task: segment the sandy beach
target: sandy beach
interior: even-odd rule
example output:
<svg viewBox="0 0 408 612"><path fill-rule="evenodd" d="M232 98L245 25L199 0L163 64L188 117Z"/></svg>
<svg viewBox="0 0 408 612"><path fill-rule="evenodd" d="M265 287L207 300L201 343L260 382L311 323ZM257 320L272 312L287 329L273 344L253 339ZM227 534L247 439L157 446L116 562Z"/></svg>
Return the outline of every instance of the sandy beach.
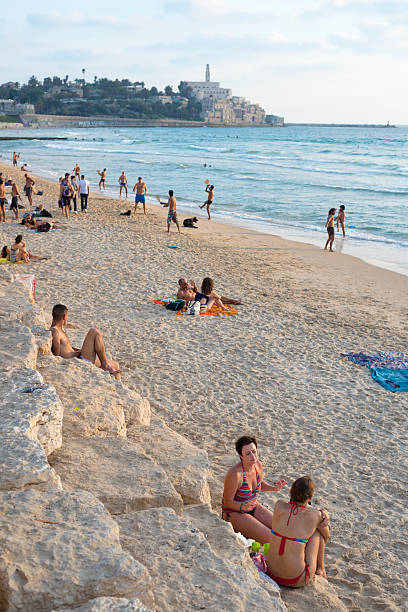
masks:
<svg viewBox="0 0 408 612"><path fill-rule="evenodd" d="M134 206L131 198L127 203L91 193L87 214L71 215L67 223L57 208L58 185L38 177L37 186L45 195L35 197L67 230L36 234L16 224L8 210L6 223L0 225L0 245L10 244L19 232L35 255L52 255L49 261L24 265L24 270L35 272L37 301L48 311L59 301L69 307L72 339L79 341L90 326L100 327L109 350L121 365L123 381L149 399L153 411L180 433L208 452L211 462L210 484L213 508L219 510L225 471L236 459L233 442L245 433L256 435L267 481L285 477L289 481L309 473L316 483L315 503L328 509L332 518L332 538L327 548L326 566L328 578L349 610L403 610L407 600L407 547L403 536L406 513L407 467L406 393L390 393L373 381L368 371L340 357L342 352L408 351L408 277L371 266L355 258L200 218L198 230L183 228L179 237L173 223L170 235L166 231L166 210L148 204L148 214L125 217L118 214ZM237 316L180 317L153 303L154 299L175 295L178 277L194 278L199 285L204 276L212 276L218 293L244 301ZM23 195L23 173L2 164L0 170L16 178ZM268 493L261 500L271 507L282 494Z"/></svg>

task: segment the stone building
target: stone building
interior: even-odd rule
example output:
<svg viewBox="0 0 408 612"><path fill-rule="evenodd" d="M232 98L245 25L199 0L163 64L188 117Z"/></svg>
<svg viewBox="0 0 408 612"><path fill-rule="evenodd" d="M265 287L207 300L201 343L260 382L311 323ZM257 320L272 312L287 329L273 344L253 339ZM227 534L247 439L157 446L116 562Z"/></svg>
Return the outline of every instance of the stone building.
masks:
<svg viewBox="0 0 408 612"><path fill-rule="evenodd" d="M187 84L192 90L195 97L201 102L202 108L202 116L203 120L211 124L264 124L266 115L264 109L257 104L252 104L244 98L232 95L232 90L228 88L221 88L219 82L212 82L210 78L210 71L209 66L207 63L205 81L188 81Z"/></svg>
<svg viewBox="0 0 408 612"><path fill-rule="evenodd" d="M12 99L6 99L4 100L0 100L0 115L17 115L30 113L29 114L35 113L35 109L34 105L26 103L19 103Z"/></svg>

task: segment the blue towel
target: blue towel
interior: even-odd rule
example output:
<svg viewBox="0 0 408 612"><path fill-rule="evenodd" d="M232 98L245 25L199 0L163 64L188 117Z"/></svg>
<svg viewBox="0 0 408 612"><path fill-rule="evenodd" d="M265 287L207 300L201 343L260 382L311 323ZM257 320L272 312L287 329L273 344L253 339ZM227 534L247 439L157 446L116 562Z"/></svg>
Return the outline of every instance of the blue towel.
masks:
<svg viewBox="0 0 408 612"><path fill-rule="evenodd" d="M408 369L391 370L386 368L377 368L371 367L370 370L372 378L386 389L392 392L401 392L403 391L408 392Z"/></svg>

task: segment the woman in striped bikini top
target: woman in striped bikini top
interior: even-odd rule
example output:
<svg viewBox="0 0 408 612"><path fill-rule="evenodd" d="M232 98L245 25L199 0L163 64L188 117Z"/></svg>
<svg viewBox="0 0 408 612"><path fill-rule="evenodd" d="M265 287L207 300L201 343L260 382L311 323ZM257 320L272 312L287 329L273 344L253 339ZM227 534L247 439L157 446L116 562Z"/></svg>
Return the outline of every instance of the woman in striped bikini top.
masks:
<svg viewBox="0 0 408 612"><path fill-rule="evenodd" d="M241 460L227 472L224 485L224 494L222 502L222 518L231 523L235 531L239 532L247 538L254 539L259 542L264 543L270 541L270 530L272 526L272 512L257 501L257 494L261 491L279 491L287 484L286 480L281 480L272 485L263 480L263 468L257 454L257 443L255 437L243 436L236 443L236 450Z"/></svg>

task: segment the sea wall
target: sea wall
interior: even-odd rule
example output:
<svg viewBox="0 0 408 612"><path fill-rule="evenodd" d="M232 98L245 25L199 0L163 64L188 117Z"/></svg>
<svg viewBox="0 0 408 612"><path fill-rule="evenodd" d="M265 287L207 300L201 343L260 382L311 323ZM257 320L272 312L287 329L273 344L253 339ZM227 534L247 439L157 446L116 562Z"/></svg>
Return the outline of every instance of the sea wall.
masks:
<svg viewBox="0 0 408 612"><path fill-rule="evenodd" d="M88 611L141 611L207 608L217 610L261 610L282 611L286 609L278 591L271 585L260 580L246 549L237 539L230 526L211 511L208 480L208 454L171 429L151 411L149 401L97 368L80 360L63 360L52 355L48 317L19 282L13 280L13 264L4 264L0 272L0 373L1 377L0 474L0 612L46 612L67 610Z"/></svg>

